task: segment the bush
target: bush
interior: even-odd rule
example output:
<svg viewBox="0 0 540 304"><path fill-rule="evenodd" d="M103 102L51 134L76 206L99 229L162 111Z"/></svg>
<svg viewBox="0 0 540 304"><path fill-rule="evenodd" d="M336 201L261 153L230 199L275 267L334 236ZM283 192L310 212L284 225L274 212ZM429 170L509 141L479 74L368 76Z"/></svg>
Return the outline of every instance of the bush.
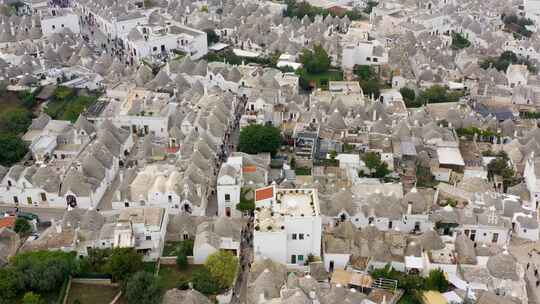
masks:
<svg viewBox="0 0 540 304"><path fill-rule="evenodd" d="M449 284L445 276L444 272L438 269L435 269L430 271L428 278L426 278L425 287L426 290L433 290L441 292L445 292L449 289Z"/></svg>
<svg viewBox="0 0 540 304"><path fill-rule="evenodd" d="M209 256L208 257L205 263L205 268L207 268L214 281L218 284L219 287L223 289L227 289L231 287L237 272L238 264L238 258L230 252L225 250L221 250Z"/></svg>
<svg viewBox="0 0 540 304"><path fill-rule="evenodd" d="M26 292L22 300L22 304L42 304L43 302L43 301L40 295L32 292Z"/></svg>
<svg viewBox="0 0 540 304"><path fill-rule="evenodd" d="M133 304L154 304L161 303L161 288L160 288L156 277L151 273L143 271L139 271L132 276L128 279L125 285L124 290L126 297L128 303Z"/></svg>
<svg viewBox="0 0 540 304"><path fill-rule="evenodd" d="M181 276L178 278L178 282L177 289L182 290L186 290L190 288L189 284L190 282L190 278L185 276Z"/></svg>
<svg viewBox="0 0 540 304"><path fill-rule="evenodd" d="M26 155L27 151L27 146L22 139L14 134L8 133L0 133L0 147L2 147L2 153L0 153L0 165L6 166L10 166L15 163L19 161Z"/></svg>
<svg viewBox="0 0 540 304"><path fill-rule="evenodd" d="M0 131L3 132L15 134L20 134L26 132L31 123L32 119L31 113L27 110L23 108L16 108L5 111L0 115Z"/></svg>
<svg viewBox="0 0 540 304"><path fill-rule="evenodd" d="M111 254L107 261L107 263L104 268L107 272L112 275L115 281L122 281L126 279L131 275L140 270L144 268L144 265L142 255L138 253L132 248L120 248L118 247L113 249Z"/></svg>
<svg viewBox="0 0 540 304"><path fill-rule="evenodd" d="M194 271L192 274L192 281L194 289L206 295L214 295L220 293L220 287L211 275L209 271L206 267L204 267Z"/></svg>
<svg viewBox="0 0 540 304"><path fill-rule="evenodd" d="M14 298L25 288L24 280L21 273L10 267L6 267L4 268L0 268L0 303L9 303L14 302Z"/></svg>
<svg viewBox="0 0 540 304"><path fill-rule="evenodd" d="M49 292L59 289L62 284L68 276L74 273L78 270L76 257L74 253L69 253L58 251L33 251L19 254L10 261L14 271L20 273L25 286L26 290L32 290L38 292Z"/></svg>

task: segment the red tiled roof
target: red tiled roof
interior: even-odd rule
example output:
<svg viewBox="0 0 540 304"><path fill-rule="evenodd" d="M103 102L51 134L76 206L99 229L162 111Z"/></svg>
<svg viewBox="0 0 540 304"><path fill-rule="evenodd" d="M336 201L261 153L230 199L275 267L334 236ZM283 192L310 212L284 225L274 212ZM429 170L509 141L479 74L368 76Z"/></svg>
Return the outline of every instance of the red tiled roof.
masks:
<svg viewBox="0 0 540 304"><path fill-rule="evenodd" d="M16 218L15 216L10 216L6 217L0 218L0 228L6 227L13 228L15 224Z"/></svg>
<svg viewBox="0 0 540 304"><path fill-rule="evenodd" d="M245 166L242 169L244 174L245 173L252 173L256 172L257 169L256 166Z"/></svg>
<svg viewBox="0 0 540 304"><path fill-rule="evenodd" d="M268 199L273 198L273 187L269 186L271 187L262 188L255 190L255 201L259 201Z"/></svg>

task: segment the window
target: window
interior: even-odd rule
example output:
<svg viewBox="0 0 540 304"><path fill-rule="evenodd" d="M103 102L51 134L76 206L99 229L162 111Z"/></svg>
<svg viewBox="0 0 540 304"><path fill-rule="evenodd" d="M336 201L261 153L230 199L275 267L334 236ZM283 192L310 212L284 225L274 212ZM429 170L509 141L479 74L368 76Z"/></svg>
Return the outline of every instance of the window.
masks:
<svg viewBox="0 0 540 304"><path fill-rule="evenodd" d="M392 229L393 223L394 222L390 221L388 223L388 229Z"/></svg>
<svg viewBox="0 0 540 304"><path fill-rule="evenodd" d="M297 258L298 261L304 261L304 256L302 255L298 255Z"/></svg>
<svg viewBox="0 0 540 304"><path fill-rule="evenodd" d="M292 239L295 240L297 239L297 234L295 233L292 234Z"/></svg>
<svg viewBox="0 0 540 304"><path fill-rule="evenodd" d="M183 233L183 240L189 240L189 235L187 233Z"/></svg>
<svg viewBox="0 0 540 304"><path fill-rule="evenodd" d="M296 255L292 254L294 255L291 255L291 262L292 264L296 264Z"/></svg>
<svg viewBox="0 0 540 304"><path fill-rule="evenodd" d="M373 62L378 62L378 58L373 58Z"/></svg>
<svg viewBox="0 0 540 304"><path fill-rule="evenodd" d="M41 200L43 201L47 201L46 193L42 193L40 194L41 196Z"/></svg>
<svg viewBox="0 0 540 304"><path fill-rule="evenodd" d="M493 243L497 243L498 241L499 234L497 233L493 233L492 237L492 241Z"/></svg>
<svg viewBox="0 0 540 304"><path fill-rule="evenodd" d="M61 24L61 27L64 28L64 24Z"/></svg>
<svg viewBox="0 0 540 304"><path fill-rule="evenodd" d="M151 239L151 236L146 236L145 240L146 239L148 241L152 240Z"/></svg>
<svg viewBox="0 0 540 304"><path fill-rule="evenodd" d="M8 181L8 186L11 187L12 185L12 183L9 179Z"/></svg>
<svg viewBox="0 0 540 304"><path fill-rule="evenodd" d="M129 202L126 202L124 203L125 207L129 207Z"/></svg>
<svg viewBox="0 0 540 304"><path fill-rule="evenodd" d="M304 235L305 234L301 233L299 235L299 240L304 240Z"/></svg>
<svg viewBox="0 0 540 304"><path fill-rule="evenodd" d="M171 203L172 201L172 196L170 195L168 195L168 202Z"/></svg>
<svg viewBox="0 0 540 304"><path fill-rule="evenodd" d="M54 25L52 25L52 29L55 29L57 27Z"/></svg>
<svg viewBox="0 0 540 304"><path fill-rule="evenodd" d="M13 199L14 203L17 204L19 203L18 197L16 196L14 196Z"/></svg>
<svg viewBox="0 0 540 304"><path fill-rule="evenodd" d="M230 201L230 194L225 194L225 201L228 202Z"/></svg>

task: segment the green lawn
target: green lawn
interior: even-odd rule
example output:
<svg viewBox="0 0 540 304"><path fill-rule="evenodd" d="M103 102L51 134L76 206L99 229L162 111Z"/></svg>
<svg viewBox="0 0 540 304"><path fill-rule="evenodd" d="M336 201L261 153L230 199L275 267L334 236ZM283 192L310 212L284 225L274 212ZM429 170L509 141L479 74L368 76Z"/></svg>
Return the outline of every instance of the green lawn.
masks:
<svg viewBox="0 0 540 304"><path fill-rule="evenodd" d="M160 284L164 291L178 287L181 280L188 280L191 278L193 271L205 267L202 265L193 265L189 264L187 269L183 270L179 270L176 265L161 265L158 276L160 280Z"/></svg>
<svg viewBox="0 0 540 304"><path fill-rule="evenodd" d="M75 122L80 114L97 101L98 96L92 93L89 95L81 95L74 89L63 87L58 87L55 92L54 97L47 104L44 110L52 119L66 120L70 120L71 122Z"/></svg>
<svg viewBox="0 0 540 304"><path fill-rule="evenodd" d="M172 241L166 242L164 247L162 256L176 256L182 252L182 248L183 244L186 248L184 249L187 250L187 255L189 256L193 254L193 242L192 240L188 240L186 241Z"/></svg>
<svg viewBox="0 0 540 304"><path fill-rule="evenodd" d="M299 75L309 82L315 82L316 87L327 91L328 87L329 81L343 81L343 72L340 70L330 70L326 72L318 74L311 74L304 70L301 70Z"/></svg>
<svg viewBox="0 0 540 304"><path fill-rule="evenodd" d="M117 287L101 285L89 284L76 283L72 283L67 302L69 304L73 304L75 300L79 300L81 304L108 303L110 303L119 292L119 288Z"/></svg>

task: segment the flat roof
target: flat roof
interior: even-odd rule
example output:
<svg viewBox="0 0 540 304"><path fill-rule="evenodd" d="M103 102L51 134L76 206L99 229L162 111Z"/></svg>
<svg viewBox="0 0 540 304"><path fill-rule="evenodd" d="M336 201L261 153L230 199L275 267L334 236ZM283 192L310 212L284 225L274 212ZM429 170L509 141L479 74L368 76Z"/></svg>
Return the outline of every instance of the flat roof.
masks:
<svg viewBox="0 0 540 304"><path fill-rule="evenodd" d="M440 164L453 165L461 166L465 166L465 164L461 154L458 148L450 147L438 147L437 150L438 160Z"/></svg>

